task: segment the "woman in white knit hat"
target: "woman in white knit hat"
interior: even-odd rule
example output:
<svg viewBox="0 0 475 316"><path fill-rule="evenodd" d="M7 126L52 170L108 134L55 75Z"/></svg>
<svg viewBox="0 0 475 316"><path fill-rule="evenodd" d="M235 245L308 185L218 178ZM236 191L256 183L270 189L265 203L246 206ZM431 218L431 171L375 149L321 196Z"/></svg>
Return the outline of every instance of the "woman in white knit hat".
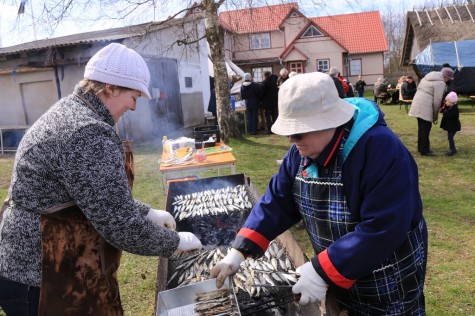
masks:
<svg viewBox="0 0 475 316"><path fill-rule="evenodd" d="M222 286L226 277L235 273L245 258L258 258L264 254L271 241L302 219L315 254L311 260L298 268L300 275L292 290L296 294L300 294L300 304L324 300L328 289L334 292L340 309L349 311L349 315L426 315L423 291L427 253L427 230L422 213L422 202L419 192L417 166L409 151L385 123L383 114L373 102L362 98L340 99L331 77L322 73L309 73L296 76L284 84L279 91L279 117L272 127L272 133L288 137L292 145L285 157L277 174L273 176L264 195L255 205L224 259L211 269L211 277L217 277L217 286Z"/></svg>
<svg viewBox="0 0 475 316"><path fill-rule="evenodd" d="M9 196L2 209L0 229L0 307L9 315L123 315L116 274L120 261L120 250L141 255L169 257L177 250L184 251L202 247L198 238L190 233L175 231L175 221L169 213L151 207L133 199L124 164L124 154L121 142L113 126L127 110L135 110L138 97L150 98L148 87L150 76L145 60L136 52L120 44L113 43L99 50L86 65L83 79L75 88L72 94L60 100L32 125L23 138L16 154Z"/></svg>

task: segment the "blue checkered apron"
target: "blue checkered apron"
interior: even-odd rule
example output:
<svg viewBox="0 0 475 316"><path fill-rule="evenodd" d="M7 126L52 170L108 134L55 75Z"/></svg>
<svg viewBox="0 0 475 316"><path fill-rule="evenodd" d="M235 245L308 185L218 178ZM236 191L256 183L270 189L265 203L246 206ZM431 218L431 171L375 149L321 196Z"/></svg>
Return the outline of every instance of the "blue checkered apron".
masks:
<svg viewBox="0 0 475 316"><path fill-rule="evenodd" d="M404 243L376 269L369 275L360 279L348 290L338 287L334 288L340 308L350 311L350 315L425 315L425 308L423 290L426 256L426 250L423 237L426 222L422 221L414 230L409 232ZM317 172L315 163L304 169L305 158L301 160L300 167L295 179L293 193L316 255L329 247L336 240L354 230L359 220L349 211L343 191L342 172L342 151L345 140L343 139L333 165L328 168L321 168Z"/></svg>

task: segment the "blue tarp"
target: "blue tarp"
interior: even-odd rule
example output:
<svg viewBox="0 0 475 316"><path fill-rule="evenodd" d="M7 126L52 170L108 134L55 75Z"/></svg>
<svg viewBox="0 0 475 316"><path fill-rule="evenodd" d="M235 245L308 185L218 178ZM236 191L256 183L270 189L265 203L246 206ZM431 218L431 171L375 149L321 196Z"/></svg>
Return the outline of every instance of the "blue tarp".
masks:
<svg viewBox="0 0 475 316"><path fill-rule="evenodd" d="M419 54L416 57L412 63L415 70L419 77L423 77L428 73L432 71L439 71L444 63L448 63L455 72L453 84L457 93L462 94L471 94L475 93L475 40L464 40L466 41L443 42L430 44Z"/></svg>

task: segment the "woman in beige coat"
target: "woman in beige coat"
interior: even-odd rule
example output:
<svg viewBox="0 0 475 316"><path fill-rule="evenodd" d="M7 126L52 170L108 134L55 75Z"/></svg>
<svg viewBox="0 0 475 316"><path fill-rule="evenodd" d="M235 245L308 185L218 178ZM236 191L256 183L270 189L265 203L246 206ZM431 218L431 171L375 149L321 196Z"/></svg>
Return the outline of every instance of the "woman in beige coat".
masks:
<svg viewBox="0 0 475 316"><path fill-rule="evenodd" d="M429 136L432 125L437 123L439 109L441 105L445 88L447 82L453 79L453 69L445 67L439 72L434 71L427 74L420 82L409 112L409 116L416 117L418 121L418 150L422 156L436 156L430 149L430 143Z"/></svg>

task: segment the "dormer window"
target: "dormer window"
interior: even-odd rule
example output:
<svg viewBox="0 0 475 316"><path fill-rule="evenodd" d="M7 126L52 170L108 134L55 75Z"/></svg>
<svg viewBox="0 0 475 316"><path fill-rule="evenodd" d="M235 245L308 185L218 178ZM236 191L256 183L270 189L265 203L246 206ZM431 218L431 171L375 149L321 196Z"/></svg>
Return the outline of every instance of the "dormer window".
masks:
<svg viewBox="0 0 475 316"><path fill-rule="evenodd" d="M318 30L315 26L311 25L303 34L301 37L303 38L308 37L324 36L323 35L323 33Z"/></svg>

